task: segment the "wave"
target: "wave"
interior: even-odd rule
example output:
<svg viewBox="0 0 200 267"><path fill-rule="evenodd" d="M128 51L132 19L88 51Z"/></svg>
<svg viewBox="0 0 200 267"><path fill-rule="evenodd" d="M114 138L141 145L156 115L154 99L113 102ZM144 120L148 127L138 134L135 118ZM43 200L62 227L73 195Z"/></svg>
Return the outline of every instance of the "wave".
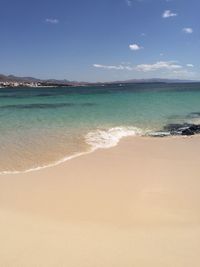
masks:
<svg viewBox="0 0 200 267"><path fill-rule="evenodd" d="M101 130L99 129L95 131L90 132L86 135L85 139L88 144L91 145L94 150L95 150L99 148L109 148L117 145L119 142L121 138L131 136L142 135L142 130L138 128L129 126L130 127L117 127L111 128L107 130Z"/></svg>
<svg viewBox="0 0 200 267"><path fill-rule="evenodd" d="M18 171L4 171L0 172L0 175L13 174L28 173L34 171L38 171L43 169L60 165L60 164L83 155L89 154L93 152L98 149L103 148L105 149L110 148L116 146L123 137L134 136L139 136L143 134L143 131L140 129L132 126L126 127L120 126L122 127L116 127L108 129L98 129L94 131L92 131L86 134L85 138L85 142L89 145L90 145L90 149L88 151L82 152L77 153L69 156L67 156L55 162L45 165L31 168L26 170Z"/></svg>

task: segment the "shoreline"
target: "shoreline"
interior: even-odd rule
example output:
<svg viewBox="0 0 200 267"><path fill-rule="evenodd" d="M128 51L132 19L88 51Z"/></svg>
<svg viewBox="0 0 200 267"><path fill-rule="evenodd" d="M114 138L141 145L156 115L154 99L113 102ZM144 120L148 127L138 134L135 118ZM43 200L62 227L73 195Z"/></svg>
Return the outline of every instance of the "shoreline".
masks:
<svg viewBox="0 0 200 267"><path fill-rule="evenodd" d="M120 145L120 143L129 138L143 138L151 140L152 139L169 139L174 138L172 139L179 138L183 139L192 138L200 138L200 135L196 134L198 135L190 136L166 136L162 137L158 136L151 136L145 135L137 136L139 135L131 136L125 136L119 139L117 143L108 147L99 147L93 148L91 146L90 150L82 152L80 152L70 156L67 156L56 161L43 166L34 167L26 170L18 171L4 171L0 172L0 176L21 174L25 174L33 172L37 172L42 170L51 168L56 167L69 161L86 155L94 153L96 151L101 150L99 151L104 150L111 149L119 145Z"/></svg>
<svg viewBox="0 0 200 267"><path fill-rule="evenodd" d="M199 145L199 135L191 138L151 138L131 137L123 138L118 145L109 149L100 149L83 157L79 157L54 167L22 174L0 176L0 265L12 267L19 266L44 266L97 267L104 266L131 267L135 265L143 267L172 267L186 267L190 265L198 267L200 263L200 214Z"/></svg>

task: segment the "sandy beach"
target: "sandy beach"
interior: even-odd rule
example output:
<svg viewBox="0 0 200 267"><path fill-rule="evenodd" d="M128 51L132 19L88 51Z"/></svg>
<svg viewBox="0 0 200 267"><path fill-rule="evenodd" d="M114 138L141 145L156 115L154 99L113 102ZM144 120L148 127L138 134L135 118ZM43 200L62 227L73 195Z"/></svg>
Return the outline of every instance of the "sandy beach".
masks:
<svg viewBox="0 0 200 267"><path fill-rule="evenodd" d="M102 149L66 162L57 166L29 173L0 176L0 267L28 266L109 267L200 267L200 170L199 137L187 138L150 138L134 137L123 139L118 146L108 149Z"/></svg>

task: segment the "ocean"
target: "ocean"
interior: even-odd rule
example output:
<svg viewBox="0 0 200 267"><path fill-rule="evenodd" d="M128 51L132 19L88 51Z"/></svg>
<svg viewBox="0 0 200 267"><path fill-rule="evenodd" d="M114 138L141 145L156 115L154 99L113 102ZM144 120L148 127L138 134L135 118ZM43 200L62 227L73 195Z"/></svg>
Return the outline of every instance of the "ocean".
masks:
<svg viewBox="0 0 200 267"><path fill-rule="evenodd" d="M172 123L200 123L200 90L200 83L177 84L152 83L148 84L128 84L96 86L54 88L0 88L0 173L21 172L39 169L47 166L54 165L82 154L90 152L100 148L108 148L117 145L120 139L126 136L149 136L156 131L161 130L166 125Z"/></svg>

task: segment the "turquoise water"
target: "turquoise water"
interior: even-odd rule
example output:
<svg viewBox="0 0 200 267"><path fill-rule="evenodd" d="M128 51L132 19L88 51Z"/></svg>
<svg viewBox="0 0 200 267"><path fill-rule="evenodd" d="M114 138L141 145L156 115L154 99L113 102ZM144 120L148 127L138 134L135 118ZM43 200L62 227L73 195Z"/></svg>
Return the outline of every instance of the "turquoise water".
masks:
<svg viewBox="0 0 200 267"><path fill-rule="evenodd" d="M127 135L142 135L149 132L161 129L165 125L172 122L187 122L192 119L187 116L193 112L200 112L200 84L135 84L133 85L112 85L95 87L39 88L19 88L15 89L11 88L0 89L0 172L19 171L23 171L47 165L83 152L102 147L107 147L116 145L120 138Z"/></svg>

